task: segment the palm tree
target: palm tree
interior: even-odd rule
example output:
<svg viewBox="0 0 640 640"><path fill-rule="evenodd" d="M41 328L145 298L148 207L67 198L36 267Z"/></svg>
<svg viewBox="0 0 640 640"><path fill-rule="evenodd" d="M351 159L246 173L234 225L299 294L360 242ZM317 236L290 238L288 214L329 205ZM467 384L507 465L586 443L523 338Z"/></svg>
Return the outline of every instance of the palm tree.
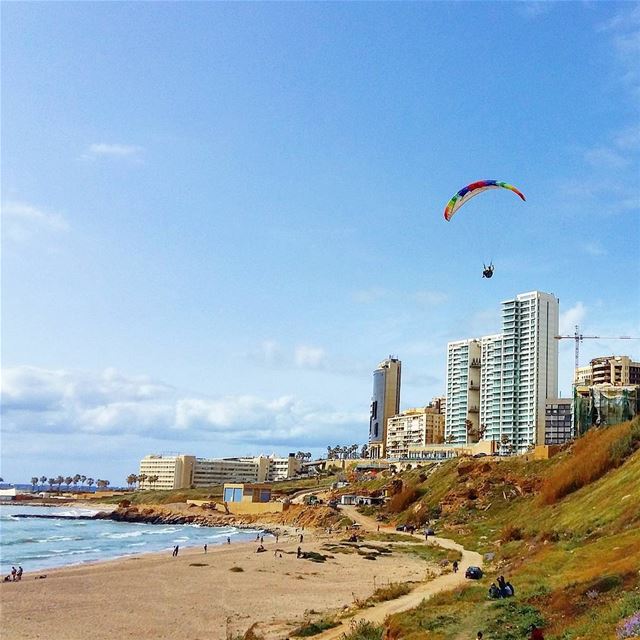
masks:
<svg viewBox="0 0 640 640"><path fill-rule="evenodd" d="M327 459L331 459L332 453L332 448L331 446L327 446Z"/></svg>
<svg viewBox="0 0 640 640"><path fill-rule="evenodd" d="M77 490L77 485L81 478L81 475L79 474L74 475L74 476L72 481L74 485L74 490L78 491Z"/></svg>
<svg viewBox="0 0 640 640"><path fill-rule="evenodd" d="M35 476L31 478L31 482L33 489L34 493L36 490L36 489L39 479L37 476Z"/></svg>
<svg viewBox="0 0 640 640"><path fill-rule="evenodd" d="M67 476L66 478L65 476L64 483L65 483L67 487L67 492L69 489L69 488L73 481L73 477L69 476Z"/></svg>
<svg viewBox="0 0 640 640"><path fill-rule="evenodd" d="M138 481L139 489L143 489L143 485L148 478L148 475L144 473L138 475Z"/></svg>
<svg viewBox="0 0 640 640"><path fill-rule="evenodd" d="M452 433L451 433L445 438L445 442L448 444L452 444L456 442L456 436Z"/></svg>
<svg viewBox="0 0 640 640"><path fill-rule="evenodd" d="M135 474L129 474L126 479L127 485L128 485L130 489L137 481L137 475Z"/></svg>
<svg viewBox="0 0 640 640"><path fill-rule="evenodd" d="M84 484L87 479L87 476L85 475L81 475L80 478L81 487Z"/></svg>
<svg viewBox="0 0 640 640"><path fill-rule="evenodd" d="M39 479L42 487L43 487L47 480L47 476L45 475L41 475Z"/></svg>
<svg viewBox="0 0 640 640"><path fill-rule="evenodd" d="M64 478L60 475L58 475L55 480L55 482L58 486L58 492L60 492L61 488L61 484L65 483L64 482Z"/></svg>
<svg viewBox="0 0 640 640"><path fill-rule="evenodd" d="M52 478L48 478L49 489L50 493L53 489L53 486L56 482L56 478L50 477Z"/></svg>
<svg viewBox="0 0 640 640"><path fill-rule="evenodd" d="M159 479L159 476L157 475L150 475L148 479L151 486L153 486L155 489L155 485Z"/></svg>
<svg viewBox="0 0 640 640"><path fill-rule="evenodd" d="M86 479L87 486L91 487L94 483L95 481L93 478L89 477Z"/></svg>

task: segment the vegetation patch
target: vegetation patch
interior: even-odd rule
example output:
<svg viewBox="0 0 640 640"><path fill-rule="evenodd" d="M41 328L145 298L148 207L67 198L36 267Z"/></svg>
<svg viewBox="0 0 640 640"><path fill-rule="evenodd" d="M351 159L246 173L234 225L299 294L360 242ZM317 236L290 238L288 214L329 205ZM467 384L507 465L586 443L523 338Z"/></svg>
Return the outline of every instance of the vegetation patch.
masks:
<svg viewBox="0 0 640 640"><path fill-rule="evenodd" d="M340 640L382 640L384 631L384 628L364 620L352 624L347 632L342 635Z"/></svg>
<svg viewBox="0 0 640 640"><path fill-rule="evenodd" d="M295 637L307 637L315 635L332 628L339 626L340 622L330 618L323 618L318 620L306 622L291 632L291 635Z"/></svg>
<svg viewBox="0 0 640 640"><path fill-rule="evenodd" d="M452 562L461 560L462 555L459 551L448 549L435 545L416 544L414 545L399 547L398 545L394 550L404 553L415 555L428 562L440 562L445 561Z"/></svg>
<svg viewBox="0 0 640 640"><path fill-rule="evenodd" d="M603 476L608 471L621 465L640 445L640 418L633 421L600 429L593 429L575 442L572 454L555 467L544 481L541 490L541 500L547 504L553 504L564 497Z"/></svg>
<svg viewBox="0 0 640 640"><path fill-rule="evenodd" d="M203 567L210 566L206 563L199 563L195 562L197 563L190 563L189 566L199 567Z"/></svg>
<svg viewBox="0 0 640 640"><path fill-rule="evenodd" d="M404 583L394 582L382 587L377 588L367 601L374 603L382 602L398 598L407 594L412 590L412 586L408 583Z"/></svg>
<svg viewBox="0 0 640 640"><path fill-rule="evenodd" d="M244 568L238 566L234 566L229 569L230 572L240 573L238 572L244 572Z"/></svg>

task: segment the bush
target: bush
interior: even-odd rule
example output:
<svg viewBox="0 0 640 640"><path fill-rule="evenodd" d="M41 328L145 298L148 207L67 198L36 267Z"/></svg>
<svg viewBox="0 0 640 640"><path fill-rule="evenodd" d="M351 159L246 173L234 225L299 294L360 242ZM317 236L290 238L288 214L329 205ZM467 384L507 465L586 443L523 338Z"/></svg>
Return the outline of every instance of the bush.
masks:
<svg viewBox="0 0 640 640"><path fill-rule="evenodd" d="M500 540L504 543L511 541L518 541L523 539L523 535L520 528L511 524L506 524L502 529L500 535Z"/></svg>
<svg viewBox="0 0 640 640"><path fill-rule="evenodd" d="M540 627L544 627L544 621L538 609L530 605L511 600L507 601L501 600L493 605L492 610L493 617L487 629L489 637L493 640L517 640L526 637L532 625Z"/></svg>
<svg viewBox="0 0 640 640"><path fill-rule="evenodd" d="M390 583L389 585L376 589L373 595L368 599L372 602L381 602L395 599L408 594L411 590L410 584L404 583Z"/></svg>
<svg viewBox="0 0 640 640"><path fill-rule="evenodd" d="M307 637L315 635L339 625L340 623L334 620L326 618L321 619L313 622L306 622L291 632L291 635L297 637Z"/></svg>
<svg viewBox="0 0 640 640"><path fill-rule="evenodd" d="M341 640L382 640L384 631L383 627L375 625L370 622L363 620L359 622L351 624L350 630L341 636Z"/></svg>
<svg viewBox="0 0 640 640"><path fill-rule="evenodd" d="M234 566L230 568L229 571L234 572L244 572L244 568L238 566Z"/></svg>

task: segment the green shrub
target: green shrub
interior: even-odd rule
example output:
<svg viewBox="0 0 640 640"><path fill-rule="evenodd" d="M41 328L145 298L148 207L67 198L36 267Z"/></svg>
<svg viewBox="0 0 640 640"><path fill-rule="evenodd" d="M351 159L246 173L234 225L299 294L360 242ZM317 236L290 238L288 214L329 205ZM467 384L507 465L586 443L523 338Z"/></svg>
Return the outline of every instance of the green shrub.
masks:
<svg viewBox="0 0 640 640"><path fill-rule="evenodd" d="M372 602L381 602L395 599L407 594L411 591L411 586L406 583L389 583L391 584L376 589L373 595L368 599Z"/></svg>
<svg viewBox="0 0 640 640"><path fill-rule="evenodd" d="M341 636L341 640L382 640L384 630L382 626L377 626L370 622L362 620L362 621L352 624L348 632L347 632Z"/></svg>
<svg viewBox="0 0 640 640"><path fill-rule="evenodd" d="M291 632L291 635L297 637L307 637L315 635L339 625L340 623L335 620L327 618L323 618L316 621L303 623L302 625Z"/></svg>

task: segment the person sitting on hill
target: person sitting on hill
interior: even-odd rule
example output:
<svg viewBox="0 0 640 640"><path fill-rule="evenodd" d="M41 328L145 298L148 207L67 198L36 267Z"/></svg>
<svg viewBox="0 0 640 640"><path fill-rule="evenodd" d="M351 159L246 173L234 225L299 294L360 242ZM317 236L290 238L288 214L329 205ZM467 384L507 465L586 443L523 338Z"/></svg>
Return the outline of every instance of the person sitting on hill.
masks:
<svg viewBox="0 0 640 640"><path fill-rule="evenodd" d="M506 596L507 597L511 597L515 595L515 590L513 586L508 580L505 584L504 588Z"/></svg>
<svg viewBox="0 0 640 640"><path fill-rule="evenodd" d="M496 599L501 597L500 591L498 587L494 581L489 588L489 597L493 599Z"/></svg>

